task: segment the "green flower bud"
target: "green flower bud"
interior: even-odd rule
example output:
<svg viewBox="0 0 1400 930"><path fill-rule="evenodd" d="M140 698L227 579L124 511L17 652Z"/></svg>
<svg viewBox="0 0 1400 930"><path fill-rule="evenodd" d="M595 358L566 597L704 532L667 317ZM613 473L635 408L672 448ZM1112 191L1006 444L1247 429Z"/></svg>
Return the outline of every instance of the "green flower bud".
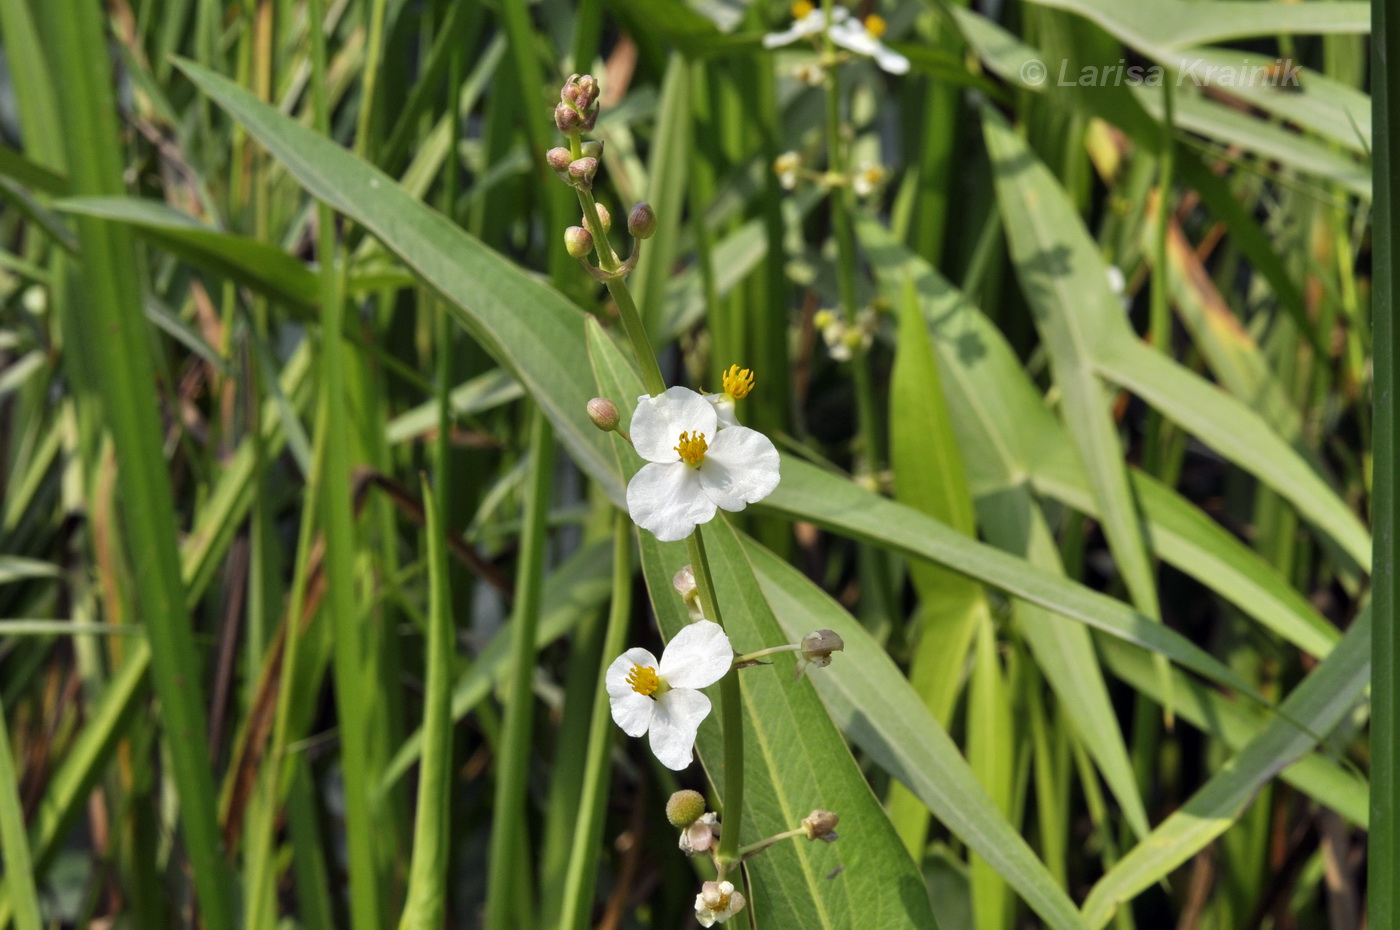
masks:
<svg viewBox="0 0 1400 930"><path fill-rule="evenodd" d="M674 793L666 804L666 815L669 822L674 826L683 829L698 821L705 812L706 804L704 797L699 792L689 789L683 789Z"/></svg>
<svg viewBox="0 0 1400 930"><path fill-rule="evenodd" d="M599 222L601 223L604 232L610 232L612 228L612 218L608 209L601 203L595 204L597 210ZM582 224L588 226L588 218L586 214L581 219Z"/></svg>
<svg viewBox="0 0 1400 930"><path fill-rule="evenodd" d="M630 212L628 218L628 230L633 237L639 239L648 239L655 233L657 226L657 219L651 207L645 201L635 205Z"/></svg>
<svg viewBox="0 0 1400 930"><path fill-rule="evenodd" d="M576 186L583 190L591 190L593 181L597 171L598 163L596 158L585 157L576 160L571 163L568 170L570 178Z"/></svg>
<svg viewBox="0 0 1400 930"><path fill-rule="evenodd" d="M566 175L572 159L571 151L565 147L556 147L549 150L546 155L547 162L557 174Z"/></svg>
<svg viewBox="0 0 1400 930"><path fill-rule="evenodd" d="M593 249L593 238L587 229L581 226L569 226L564 235L566 250L570 256L576 259L584 259Z"/></svg>
<svg viewBox="0 0 1400 930"><path fill-rule="evenodd" d="M615 430L618 426L620 418L618 408L610 399L600 397L591 399L586 406L588 416L595 426L606 433Z"/></svg>
<svg viewBox="0 0 1400 930"><path fill-rule="evenodd" d="M603 142L599 140L586 140L581 145L581 151L583 156L596 158L601 160L603 152L604 146Z"/></svg>

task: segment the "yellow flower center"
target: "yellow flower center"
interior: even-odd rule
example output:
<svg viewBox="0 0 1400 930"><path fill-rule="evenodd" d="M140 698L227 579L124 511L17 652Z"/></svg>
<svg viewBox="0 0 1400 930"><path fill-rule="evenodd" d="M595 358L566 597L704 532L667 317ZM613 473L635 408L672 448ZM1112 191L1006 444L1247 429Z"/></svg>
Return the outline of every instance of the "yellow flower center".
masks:
<svg viewBox="0 0 1400 930"><path fill-rule="evenodd" d="M864 26L869 35L878 40L885 33L887 26L886 22L882 17L877 14L871 14L864 19Z"/></svg>
<svg viewBox="0 0 1400 930"><path fill-rule="evenodd" d="M634 665L626 680L635 692L645 696L651 696L659 690L660 684L659 676L654 668Z"/></svg>
<svg viewBox="0 0 1400 930"><path fill-rule="evenodd" d="M674 448L682 460L693 467L699 467L703 460L708 447L704 434L699 432L692 434L687 431L680 434L678 443Z"/></svg>
<svg viewBox="0 0 1400 930"><path fill-rule="evenodd" d="M754 384L754 377L750 369L740 369L738 365L732 365L723 377L724 392L737 400L745 398L752 391Z"/></svg>
<svg viewBox="0 0 1400 930"><path fill-rule="evenodd" d="M814 11L814 5L808 0L796 0L792 4L790 10L794 19L803 19Z"/></svg>

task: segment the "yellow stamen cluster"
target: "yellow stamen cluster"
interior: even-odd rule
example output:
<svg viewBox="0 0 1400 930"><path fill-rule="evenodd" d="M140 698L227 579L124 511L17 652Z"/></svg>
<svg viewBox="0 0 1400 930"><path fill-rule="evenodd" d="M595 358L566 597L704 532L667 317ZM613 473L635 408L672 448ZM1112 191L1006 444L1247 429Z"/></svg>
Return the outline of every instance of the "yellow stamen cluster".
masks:
<svg viewBox="0 0 1400 930"><path fill-rule="evenodd" d="M794 19L802 19L814 11L814 4L808 0L796 0L792 4L790 10Z"/></svg>
<svg viewBox="0 0 1400 930"><path fill-rule="evenodd" d="M871 14L865 18L863 22L865 29L870 36L877 39L881 37L886 32L887 26L886 22L882 17L877 14Z"/></svg>
<svg viewBox="0 0 1400 930"><path fill-rule="evenodd" d="M698 467L702 462L708 447L704 434L698 431L692 435L689 431L680 433L678 444L674 448L682 460L693 467Z"/></svg>
<svg viewBox="0 0 1400 930"><path fill-rule="evenodd" d="M626 680L635 692L647 696L651 696L658 690L660 683L659 676L654 668L634 665Z"/></svg>
<svg viewBox="0 0 1400 930"><path fill-rule="evenodd" d="M735 399L743 399L752 391L754 384L754 377L750 369L740 369L738 365L732 365L723 377L723 384L724 392Z"/></svg>

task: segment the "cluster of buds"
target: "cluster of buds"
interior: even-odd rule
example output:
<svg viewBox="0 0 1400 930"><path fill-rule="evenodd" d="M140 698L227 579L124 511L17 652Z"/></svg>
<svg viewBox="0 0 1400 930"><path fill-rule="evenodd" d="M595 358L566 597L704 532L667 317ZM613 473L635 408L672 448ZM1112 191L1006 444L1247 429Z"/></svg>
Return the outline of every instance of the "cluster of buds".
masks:
<svg viewBox="0 0 1400 930"><path fill-rule="evenodd" d="M627 216L628 230L634 240L631 255L624 261L612 250L607 237L612 228L612 217L606 207L593 201L592 194L603 156L603 143L598 140L580 140L580 133L592 131L597 121L599 88L596 80L590 75L573 74L563 85L554 113L556 128L569 138L569 145L552 148L546 154L546 161L557 177L577 190L583 213L579 225L567 227L563 236L567 253L580 262L594 279L603 282L625 275L635 268L640 256L640 241L651 237L656 232L657 220L651 208L646 202L635 205ZM599 266L589 264L588 254L597 251Z"/></svg>
<svg viewBox="0 0 1400 930"><path fill-rule="evenodd" d="M708 810L704 796L692 789L683 789L673 793L666 806L666 816L671 825L680 831L678 846L688 856L708 854L713 858L718 875L716 880L703 882L694 904L697 921L706 927L725 922L746 907L746 899L725 876L735 862L719 859L718 850L721 827L717 813ZM815 808L796 828L772 836L739 850L739 859L747 860L785 839L801 839L831 843L839 839L835 829L840 819L836 813Z"/></svg>
<svg viewBox="0 0 1400 930"><path fill-rule="evenodd" d="M571 74L561 89L560 103L555 106L554 117L556 126L561 133L568 135L579 132L591 132L596 124L598 113L599 86L594 76Z"/></svg>
<svg viewBox="0 0 1400 930"><path fill-rule="evenodd" d="M813 320L827 346L830 357L839 362L849 361L858 353L863 353L871 347L878 318L873 308L862 310L855 324L848 323L839 312L825 309L816 313Z"/></svg>

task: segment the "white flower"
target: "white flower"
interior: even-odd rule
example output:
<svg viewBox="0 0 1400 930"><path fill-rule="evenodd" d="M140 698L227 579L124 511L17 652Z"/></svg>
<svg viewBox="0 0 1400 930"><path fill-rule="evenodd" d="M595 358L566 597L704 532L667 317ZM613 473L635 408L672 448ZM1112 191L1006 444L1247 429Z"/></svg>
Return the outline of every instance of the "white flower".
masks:
<svg viewBox="0 0 1400 930"><path fill-rule="evenodd" d="M770 49L791 44L799 39L819 35L826 29L826 21L822 9L808 0L797 0L792 5L791 10L794 20L792 26L784 31L766 35L763 40L764 47ZM849 12L841 7L836 7L833 11L832 19L835 24L848 20Z"/></svg>
<svg viewBox="0 0 1400 930"><path fill-rule="evenodd" d="M723 923L743 908L746 902L742 893L735 891L732 883L725 881L719 882L707 881L702 886L702 891L697 895L695 905L696 919L702 926L709 927L718 922Z"/></svg>
<svg viewBox="0 0 1400 930"><path fill-rule="evenodd" d="M665 647L660 662L647 650L640 647L629 649L609 666L604 679L614 721L630 736L637 737L650 732L650 747L660 762L674 770L682 770L692 761L692 750L698 726L711 710L711 701L697 689L712 685L731 669L734 653L722 626L703 619L684 627Z"/></svg>
<svg viewBox="0 0 1400 930"><path fill-rule="evenodd" d="M833 24L828 32L833 43L859 55L873 58L881 69L892 74L905 74L911 65L906 57L891 50L878 40L885 30L885 23L882 17L872 14L863 21L833 16Z"/></svg>
<svg viewBox="0 0 1400 930"><path fill-rule="evenodd" d="M885 170L882 165L871 163L864 163L852 178L852 189L857 196L866 197L875 192L884 182L886 178Z"/></svg>
<svg viewBox="0 0 1400 930"><path fill-rule="evenodd" d="M801 155L794 151L789 151L781 154L774 160L773 169L778 178L781 187L788 191L796 188L802 163Z"/></svg>
<svg viewBox="0 0 1400 930"><path fill-rule="evenodd" d="M736 411L736 402L745 398L751 393L754 385L754 377L750 369L740 369L738 365L732 365L722 378L723 392L703 395L714 406L718 421L718 429L722 430L728 427L739 426Z"/></svg>
<svg viewBox="0 0 1400 930"><path fill-rule="evenodd" d="M779 483L779 453L768 438L754 430L735 425L721 429L715 406L701 395L684 387L673 387L657 397L641 396L630 426L635 450L648 461L633 478L627 488L627 504L632 520L664 542L687 538L697 525L712 520L718 507L736 513L768 496Z"/></svg>

